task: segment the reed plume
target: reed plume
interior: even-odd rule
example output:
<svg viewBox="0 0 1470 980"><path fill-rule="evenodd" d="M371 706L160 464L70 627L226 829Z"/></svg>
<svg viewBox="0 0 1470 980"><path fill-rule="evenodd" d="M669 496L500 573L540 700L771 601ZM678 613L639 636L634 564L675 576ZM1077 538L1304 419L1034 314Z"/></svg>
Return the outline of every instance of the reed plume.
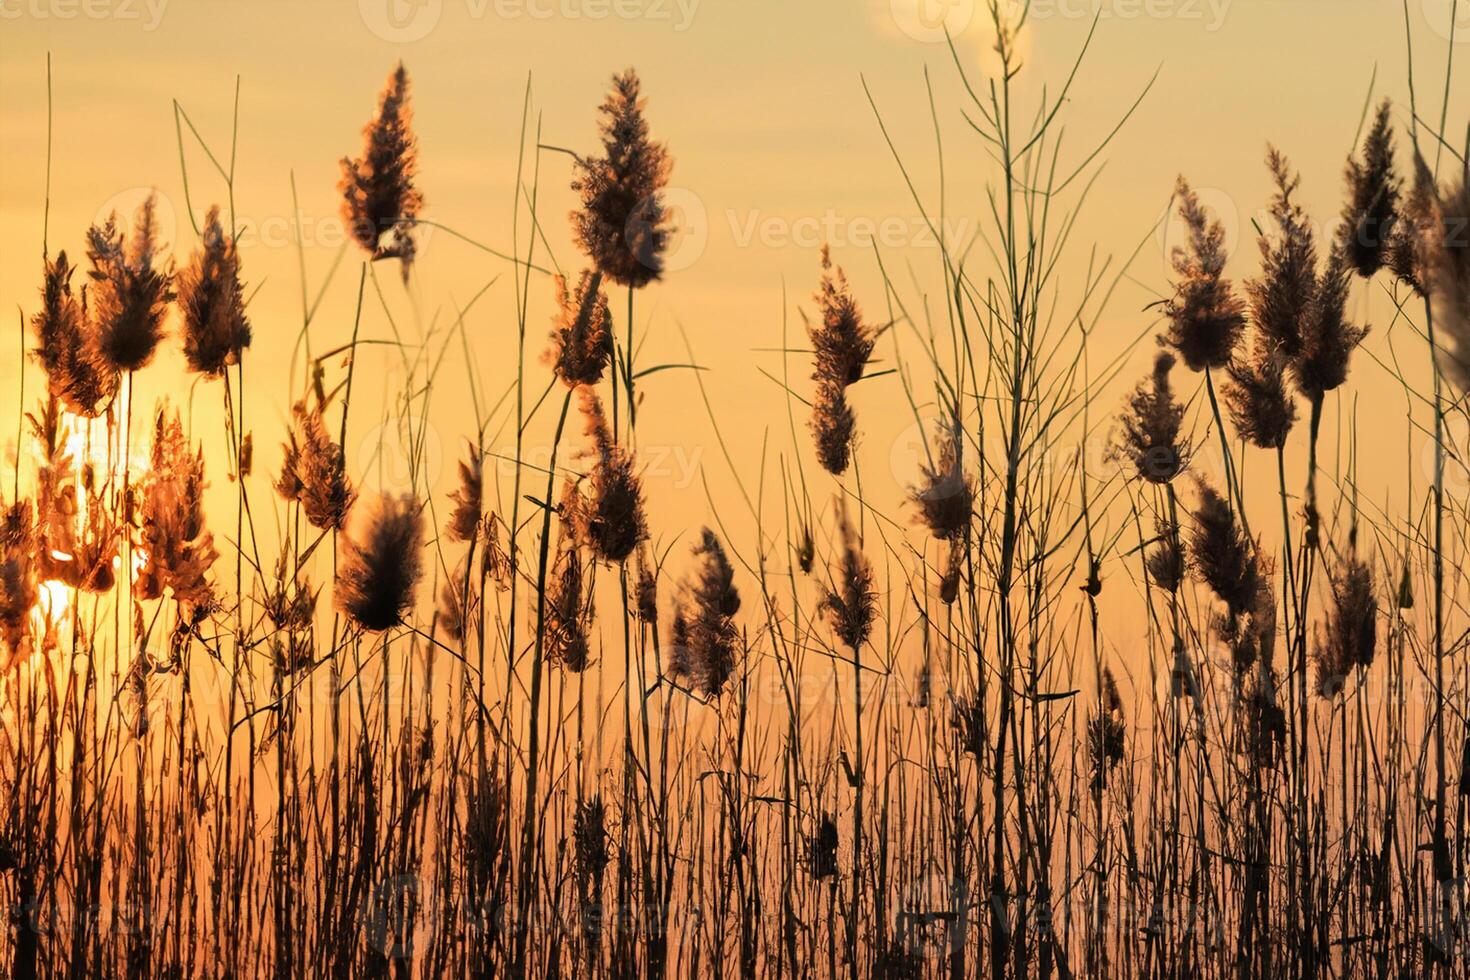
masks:
<svg viewBox="0 0 1470 980"><path fill-rule="evenodd" d="M140 550L145 560L134 586L135 596L149 600L161 599L167 589L176 601L195 607L209 606L213 599L213 589L207 575L218 554L206 525L203 504L205 484L203 450L191 451L177 412L170 412L166 404L156 413L149 468L141 487L141 505L139 510Z"/></svg>
<svg viewBox="0 0 1470 980"><path fill-rule="evenodd" d="M104 363L115 372L126 373L144 368L151 360L163 336L163 326L169 302L173 300L171 264L157 265L156 195L150 194L134 215L130 236L118 227L115 211L102 226L94 225L88 231L88 253L92 283L91 315L95 323L98 351Z"/></svg>
<svg viewBox="0 0 1470 980"><path fill-rule="evenodd" d="M574 673L581 673L590 664L591 652L588 626L594 615L592 595L574 532L564 523L550 582L547 587L544 648L547 659ZM577 493L569 480L563 498Z"/></svg>
<svg viewBox="0 0 1470 980"><path fill-rule="evenodd" d="M630 288L640 288L660 278L664 269L664 255L671 233L668 213L661 198L672 166L666 146L651 140L644 112L645 105L637 72L631 68L612 78L612 88L599 110L603 118L599 125L603 155L576 159L576 177L570 187L580 194L582 207L570 216L578 245L607 279Z"/></svg>
<svg viewBox="0 0 1470 980"><path fill-rule="evenodd" d="M75 267L69 263L64 250L46 263L42 291L42 307L32 318L31 323L37 342L35 353L46 374L49 393L74 414L92 418L101 413L117 391L119 376L102 358L94 325L87 311L85 286L80 302L72 291L71 282Z"/></svg>
<svg viewBox="0 0 1470 980"><path fill-rule="evenodd" d="M89 463L78 469L66 447L67 437L58 400L50 398L38 414L27 415L43 454L36 476L37 556L40 578L60 582L83 591L101 593L109 591L116 582L114 565L123 531L117 511L107 503L105 488L98 485L95 471Z"/></svg>
<svg viewBox="0 0 1470 980"><path fill-rule="evenodd" d="M815 297L820 315L818 321L806 323L814 355L813 379L816 383L816 395L810 424L815 437L819 462L832 475L841 475L849 464L855 426L854 416L846 397L846 389L861 379L876 341L875 331L864 321L843 271L833 266L829 247L824 245L821 254L822 278Z"/></svg>
<svg viewBox="0 0 1470 980"><path fill-rule="evenodd" d="M37 601L37 589L33 571L33 554L36 545L32 506L28 501L17 501L0 513L0 641L7 653L6 664L13 664L27 655L30 649L30 614Z"/></svg>
<svg viewBox="0 0 1470 980"><path fill-rule="evenodd" d="M838 851L840 842L839 829L831 814L823 812L816 823L816 828L807 841L807 868L812 877L819 880L836 875L839 869L838 860Z"/></svg>
<svg viewBox="0 0 1470 980"><path fill-rule="evenodd" d="M336 582L336 605L357 627L370 632L381 632L404 623L412 610L415 589L421 573L422 518L418 501L411 496L381 495L366 505L353 508L355 526L340 536Z"/></svg>
<svg viewBox="0 0 1470 980"><path fill-rule="evenodd" d="M293 424L288 436L281 473L275 487L284 499L299 503L309 523L322 530L340 530L357 496L346 473L345 457L342 448L333 441L327 432L319 402L310 405L304 400L293 405Z"/></svg>
<svg viewBox="0 0 1470 980"><path fill-rule="evenodd" d="M1227 259L1224 227L1218 219L1212 220L1198 200L1197 194L1182 176L1177 180L1176 195L1180 202L1180 214L1189 232L1189 247L1175 246L1171 258L1176 277L1173 294L1165 306L1168 327L1165 337L1166 343L1180 354L1189 369L1197 372L1225 367L1229 362L1245 323L1244 305L1223 273Z"/></svg>
<svg viewBox="0 0 1470 980"><path fill-rule="evenodd" d="M670 648L665 652L665 667L670 674L684 677L705 696L718 697L736 668L741 638L733 620L741 605L741 599L733 583L734 572L722 544L713 531L705 527L693 551L695 566L682 582L676 600Z"/></svg>
<svg viewBox="0 0 1470 980"><path fill-rule="evenodd" d="M1300 354L1306 322L1314 305L1316 293L1316 246L1309 219L1292 197L1299 185L1299 177L1292 173L1286 157L1273 147L1268 147L1267 161L1276 189L1269 212L1277 230L1274 237L1263 232L1258 239L1262 260L1262 274L1246 282L1258 361L1276 354L1292 361Z"/></svg>
<svg viewBox="0 0 1470 980"><path fill-rule="evenodd" d="M483 489L483 460L481 455L472 445L466 458L458 463L459 485L451 497L455 505L445 531L452 541L467 542L474 540L481 521Z"/></svg>
<svg viewBox="0 0 1470 980"><path fill-rule="evenodd" d="M1292 363L1292 373L1298 389L1312 402L1319 402L1325 394L1338 388L1347 380L1351 355L1369 333L1368 328L1350 323L1346 318L1346 305L1351 277L1347 254L1341 245L1334 245L1325 268L1317 281L1312 306L1304 322L1299 353Z"/></svg>
<svg viewBox="0 0 1470 980"><path fill-rule="evenodd" d="M220 219L220 208L216 205L208 210L201 244L177 278L178 305L181 313L184 354L190 370L210 378L221 377L228 367L238 363L242 352L251 343L252 331L245 310L244 293L240 278L240 262L235 239L225 232Z"/></svg>
<svg viewBox="0 0 1470 980"><path fill-rule="evenodd" d="M602 378L612 354L611 316L606 295L601 286L602 272L583 270L573 291L568 289L565 277L557 276L558 308L551 334L551 346L547 356L557 377L569 388L581 385L595 386Z"/></svg>
<svg viewBox="0 0 1470 980"><path fill-rule="evenodd" d="M1356 667L1369 668L1375 657L1377 642L1376 627L1379 610L1375 579L1371 567L1356 557L1350 557L1344 561L1332 585L1332 601L1328 611L1328 621L1325 641L1318 645L1314 655L1317 667L1317 690L1322 697L1329 698L1341 693L1346 678Z"/></svg>
<svg viewBox="0 0 1470 980"><path fill-rule="evenodd" d="M1393 134L1390 117L1391 102L1385 98L1375 113L1373 124L1363 141L1360 159L1349 159L1345 172L1348 200L1343 211L1342 239L1350 268L1364 278L1371 278L1386 262L1397 222L1400 182L1395 172Z"/></svg>
<svg viewBox="0 0 1470 980"><path fill-rule="evenodd" d="M377 114L364 128L364 151L360 158L343 158L339 190L342 195L342 215L354 240L374 259L400 258L403 279L406 284L418 249L413 234L424 199L414 183L418 168L417 140L411 128L412 117L409 102L409 76L402 62L398 63L380 96Z"/></svg>
<svg viewBox="0 0 1470 980"><path fill-rule="evenodd" d="M1416 150L1413 163L1413 180L1394 227L1388 250L1387 262L1397 279L1421 296L1427 296L1430 271L1434 258L1438 219L1438 192L1428 164Z"/></svg>
<svg viewBox="0 0 1470 980"><path fill-rule="evenodd" d="M1441 363L1445 371L1463 391L1470 392L1470 184L1463 169L1457 180L1439 194L1437 210L1437 235L1433 243L1429 268L1429 293L1437 337L1442 337L1440 355Z"/></svg>
<svg viewBox="0 0 1470 980"><path fill-rule="evenodd" d="M834 584L823 588L820 607L826 614L833 631L844 645L855 650L867 642L875 617L876 594L871 567L861 550L854 532L844 514L841 518L842 553Z"/></svg>
<svg viewBox="0 0 1470 980"><path fill-rule="evenodd" d="M1189 450L1181 434L1185 407L1175 399L1170 380L1170 374L1176 362L1174 356L1165 350L1156 355L1151 376L1139 385L1130 396L1122 416L1123 434L1122 451L1132 463L1140 477L1156 485L1170 484L1187 467Z"/></svg>
<svg viewBox="0 0 1470 980"><path fill-rule="evenodd" d="M1146 563L1150 581L1157 587L1172 593L1177 591L1183 582L1186 570L1186 557L1180 545L1178 525L1162 520L1157 523L1156 544L1147 552Z"/></svg>
<svg viewBox="0 0 1470 980"><path fill-rule="evenodd" d="M1240 527L1228 502L1209 485L1201 481L1198 485L1199 501L1189 539L1189 555L1194 571L1227 607L1232 619L1236 619L1251 609L1257 598L1261 582L1253 545Z"/></svg>
<svg viewBox="0 0 1470 980"><path fill-rule="evenodd" d="M944 426L937 436L933 459L921 465L921 479L918 485L909 488L909 501L917 509L919 522L938 540L952 543L962 540L968 531L973 511L976 490L975 481L965 470L963 458L963 434L957 420Z"/></svg>
<svg viewBox="0 0 1470 980"><path fill-rule="evenodd" d="M1126 723L1124 718L1122 701L1111 669L1105 666L1102 670L1097 710L1087 723L1087 754L1092 776L1090 785L1093 793L1100 793L1106 788L1109 772L1124 759L1126 744Z"/></svg>
<svg viewBox="0 0 1470 980"><path fill-rule="evenodd" d="M614 562L623 562L648 535L640 482L634 470L635 463L632 453L616 443L610 430L599 398L592 388L582 388L581 397L587 433L593 444L594 464L588 476L589 497L576 500L573 515L579 537L599 559Z"/></svg>
<svg viewBox="0 0 1470 980"><path fill-rule="evenodd" d="M658 616L658 594L657 571L645 546L638 551L636 585L634 599L633 612L641 622L651 624L656 623Z"/></svg>
<svg viewBox="0 0 1470 980"><path fill-rule="evenodd" d="M1258 448L1278 449L1284 446L1297 417L1297 410L1288 387L1287 363L1283 357L1266 349L1257 348L1247 353L1239 353L1228 368L1229 380L1224 390L1228 411L1241 438Z"/></svg>

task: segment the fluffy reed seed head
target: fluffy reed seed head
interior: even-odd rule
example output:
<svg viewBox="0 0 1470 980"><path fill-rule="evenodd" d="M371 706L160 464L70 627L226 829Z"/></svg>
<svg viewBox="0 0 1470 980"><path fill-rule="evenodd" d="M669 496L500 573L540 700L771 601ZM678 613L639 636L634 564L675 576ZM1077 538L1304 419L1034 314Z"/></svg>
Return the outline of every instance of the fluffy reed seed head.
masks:
<svg viewBox="0 0 1470 980"><path fill-rule="evenodd" d="M611 316L606 295L601 286L602 272L583 270L573 290L568 290L565 277L557 276L558 308L551 333L551 346L546 356L557 377L569 388L581 385L596 385L602 378L612 356Z"/></svg>
<svg viewBox="0 0 1470 980"><path fill-rule="evenodd" d="M1243 304L1223 274L1227 258L1224 227L1217 218L1212 220L1185 179L1180 176L1176 190L1181 216L1189 232L1188 246L1175 246L1171 258L1176 277L1173 294L1165 307L1168 327L1165 337L1167 344L1179 353L1191 371L1223 368L1230 360L1245 322Z"/></svg>
<svg viewBox="0 0 1470 980"><path fill-rule="evenodd" d="M1292 374L1299 391L1312 402L1320 401L1325 394L1341 386L1347 380L1351 356L1369 332L1367 327L1349 323L1346 317L1346 308L1352 273L1347 252L1340 244L1334 244L1325 268L1318 279L1311 309L1303 325L1301 349L1292 363Z"/></svg>
<svg viewBox="0 0 1470 980"><path fill-rule="evenodd" d="M976 491L974 479L965 471L963 459L963 434L957 419L944 426L936 436L932 462L921 464L921 482L909 488L909 499L916 509L919 521L939 540L953 543L963 540L970 526Z"/></svg>
<svg viewBox="0 0 1470 980"><path fill-rule="evenodd" d="M1430 268L1434 261L1435 243L1438 237L1438 193L1428 164L1416 150L1413 168L1414 177L1395 223L1388 249L1387 262L1398 280L1422 296L1427 296Z"/></svg>
<svg viewBox="0 0 1470 980"><path fill-rule="evenodd" d="M339 537L336 601L338 609L364 631L381 632L405 623L414 603L415 591L421 573L423 529L419 502L412 496L381 495L365 505L353 507L354 525Z"/></svg>
<svg viewBox="0 0 1470 980"><path fill-rule="evenodd" d="M1109 774L1124 758L1126 746L1126 724L1123 712L1123 705L1114 676L1110 668L1104 667L1102 671L1097 710L1087 723L1087 748L1089 765L1092 772L1091 788L1094 793L1101 793L1106 787Z"/></svg>
<svg viewBox="0 0 1470 980"><path fill-rule="evenodd" d="M1343 211L1342 240L1350 268L1364 278L1372 278L1387 260L1397 221L1401 182L1395 173L1393 133L1390 116L1391 102L1386 98L1379 105L1372 125L1362 144L1360 158L1349 158L1345 172L1348 199Z"/></svg>
<svg viewBox="0 0 1470 980"><path fill-rule="evenodd" d="M674 676L685 678L706 697L718 697L735 671L741 638L733 620L741 605L740 596L733 583L734 572L722 544L713 531L705 527L693 550L694 568L682 582L676 600L670 647L665 654L665 669Z"/></svg>
<svg viewBox="0 0 1470 980"><path fill-rule="evenodd" d="M840 839L837 824L831 814L823 812L817 821L814 831L807 839L807 861L808 869L813 878L819 880L836 875L839 869L838 858Z"/></svg>
<svg viewBox="0 0 1470 980"><path fill-rule="evenodd" d="M322 530L340 530L356 498L356 492L347 476L344 452L327 434L320 402L309 404L304 400L293 405L293 424L285 448L285 456L276 488L283 498L299 502L309 523Z"/></svg>
<svg viewBox="0 0 1470 980"><path fill-rule="evenodd" d="M474 540L481 521L483 490L483 460L479 451L472 444L468 449L465 459L458 463L459 485L451 497L455 505L445 531L452 541L467 542Z"/></svg>
<svg viewBox="0 0 1470 980"><path fill-rule="evenodd" d="M240 262L235 241L222 227L219 206L212 206L207 213L202 243L177 278L178 303L182 321L184 354L190 370L210 378L221 377L228 367L238 363L242 352L251 343L252 330L244 309L244 293L240 277Z"/></svg>
<svg viewBox="0 0 1470 980"><path fill-rule="evenodd" d="M821 466L831 474L840 476L848 467L855 438L855 417L847 400L844 386L826 381L818 381L810 423L814 438L818 460Z"/></svg>
<svg viewBox="0 0 1470 980"><path fill-rule="evenodd" d="M125 373L142 369L150 362L164 334L163 326L169 302L173 299L171 263L158 264L156 195L150 194L134 215L130 234L126 235L118 225L115 211L102 226L94 225L88 231L88 255L91 265L91 315L95 324L98 352L104 364L115 372Z"/></svg>
<svg viewBox="0 0 1470 980"><path fill-rule="evenodd" d="M824 244L821 255L822 277L815 298L820 315L818 320L807 322L807 330L814 354L813 378L816 388L810 425L814 435L820 465L834 475L841 475L849 465L855 429L855 420L846 396L846 388L861 379L876 340L876 333L863 319L844 273L832 264L829 248Z"/></svg>
<svg viewBox="0 0 1470 980"><path fill-rule="evenodd" d="M1316 291L1316 244L1308 217L1292 198L1299 185L1299 177L1292 173L1288 159L1271 146L1266 157L1277 190L1269 207L1276 234L1262 233L1258 240L1262 261L1262 273L1246 285L1259 360L1269 353L1295 359L1300 352L1305 325L1313 307Z"/></svg>
<svg viewBox="0 0 1470 980"><path fill-rule="evenodd" d="M661 278L664 268L664 253L671 235L670 216L661 198L672 166L666 145L651 140L644 113L645 105L637 72L631 68L612 78L612 88L599 109L602 156L578 158L572 189L579 192L582 207L571 215L574 235L580 248L607 278L628 288L640 288Z"/></svg>
<svg viewBox="0 0 1470 980"><path fill-rule="evenodd" d="M204 461L202 448L191 450L177 412L164 405L156 413L149 469L142 482L139 517L140 547L146 561L133 587L140 599L157 600L168 590L178 602L195 607L207 607L213 602L213 589L207 575L218 554L207 526L203 507Z"/></svg>
<svg viewBox="0 0 1470 980"><path fill-rule="evenodd" d="M1227 607L1232 618L1237 618L1250 610L1257 598L1260 582L1259 569L1252 544L1240 527L1228 502L1205 482L1198 484L1199 500L1189 538L1190 561L1196 573Z"/></svg>
<svg viewBox="0 0 1470 980"><path fill-rule="evenodd" d="M1228 367L1229 379L1223 393L1229 415L1241 438L1258 448L1277 449L1284 446L1297 417L1297 409L1287 383L1287 359L1280 354L1256 345L1251 351L1239 353Z"/></svg>
<svg viewBox="0 0 1470 980"><path fill-rule="evenodd" d="M1325 641L1318 646L1314 655L1317 668L1317 692L1325 699L1341 693L1346 679L1356 667L1367 668L1371 666L1376 654L1379 605L1374 574L1370 566L1354 556L1346 559L1338 570L1332 585L1332 603L1330 607Z"/></svg>
<svg viewBox="0 0 1470 980"><path fill-rule="evenodd" d="M843 511L839 520L842 545L842 552L833 585L825 587L819 604L839 640L850 649L856 650L868 640L876 614L876 591L873 585L873 572Z"/></svg>
<svg viewBox="0 0 1470 980"><path fill-rule="evenodd" d="M28 501L18 501L0 512L0 642L7 654L5 663L13 664L26 656L30 649L31 611L37 602L38 594L33 569L33 557L36 544L32 507Z"/></svg>
<svg viewBox="0 0 1470 980"><path fill-rule="evenodd" d="M1438 197L1436 233L1430 252L1431 261L1428 266L1429 294L1437 339L1441 345L1440 362L1446 373L1463 391L1470 392L1470 172L1462 171L1456 182L1443 189Z"/></svg>
<svg viewBox="0 0 1470 980"><path fill-rule="evenodd" d="M564 528L547 587L544 648L547 659L562 666L572 673L582 673L590 664L590 643L588 627L594 616L593 600L584 565L573 534L568 528ZM569 481L566 492L576 493Z"/></svg>
<svg viewBox="0 0 1470 980"><path fill-rule="evenodd" d="M119 376L102 358L94 325L87 311L85 286L80 302L72 290L71 281L76 268L68 260L64 250L46 263L42 291L42 307L30 320L38 344L34 351L46 374L49 393L74 414L93 419L101 413L117 391Z"/></svg>
<svg viewBox="0 0 1470 980"><path fill-rule="evenodd" d="M1132 463L1140 477L1153 484L1167 485L1183 472L1188 463L1189 449L1182 436L1184 406L1175 399L1169 376L1175 364L1174 355L1162 350L1156 355L1151 376L1140 384L1129 397L1121 419L1123 427L1122 451Z"/></svg>
<svg viewBox="0 0 1470 980"><path fill-rule="evenodd" d="M1150 581L1157 587L1171 593L1177 592L1183 581L1186 569L1186 559L1180 540L1178 527L1171 522L1162 520L1156 524L1156 543L1148 552L1145 560Z"/></svg>
<svg viewBox="0 0 1470 980"><path fill-rule="evenodd" d="M364 148L361 158L343 158L339 190L342 195L342 215L353 238L373 259L400 258L403 278L406 283L417 248L413 233L424 199L414 183L418 168L417 140L411 128L412 117L409 102L409 75L401 61L390 76L380 96L377 114L364 128Z"/></svg>
<svg viewBox="0 0 1470 980"><path fill-rule="evenodd" d="M647 536L647 525L643 504L641 483L635 472L635 461L631 452L615 442L598 396L593 389L584 387L581 391L582 407L586 422L586 433L591 440L594 463L587 479L589 497L577 501L574 516L580 538L599 559L614 562L624 561Z"/></svg>

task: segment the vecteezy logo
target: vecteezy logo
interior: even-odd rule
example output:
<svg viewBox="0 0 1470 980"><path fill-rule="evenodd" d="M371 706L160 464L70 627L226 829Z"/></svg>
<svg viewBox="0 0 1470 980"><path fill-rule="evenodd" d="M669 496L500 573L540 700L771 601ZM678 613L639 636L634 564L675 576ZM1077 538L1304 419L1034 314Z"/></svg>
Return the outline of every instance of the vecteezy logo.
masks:
<svg viewBox="0 0 1470 980"><path fill-rule="evenodd" d="M896 24L907 35L922 42L931 43L943 42L947 35L952 38L963 32L970 24L975 12L975 0L890 0L890 12Z"/></svg>
<svg viewBox="0 0 1470 980"><path fill-rule="evenodd" d="M1470 41L1470 0L1422 0L1422 7L1425 20L1432 31L1440 37L1460 43Z"/></svg>
<svg viewBox="0 0 1470 980"><path fill-rule="evenodd" d="M443 0L359 0L360 15L366 27L376 36L386 41L401 43L410 43L423 39L436 27L442 14Z"/></svg>

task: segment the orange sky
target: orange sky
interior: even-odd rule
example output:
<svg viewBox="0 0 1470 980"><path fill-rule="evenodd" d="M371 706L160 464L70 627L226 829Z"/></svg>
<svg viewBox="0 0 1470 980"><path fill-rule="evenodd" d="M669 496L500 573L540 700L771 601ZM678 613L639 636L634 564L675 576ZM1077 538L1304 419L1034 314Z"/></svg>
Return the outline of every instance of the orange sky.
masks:
<svg viewBox="0 0 1470 980"><path fill-rule="evenodd" d="M314 296L344 243L335 190L340 157L360 150L359 131L392 64L401 57L412 73L426 217L507 251L519 127L527 77L543 143L592 149L595 113L610 73L631 63L642 73L651 125L675 157L670 197L683 221L666 280L638 296L638 318L649 334L638 364L685 359L679 329L687 330L742 478L755 480L765 438L777 453L790 444L783 397L759 369L778 375L783 299L794 343L818 273L818 246L828 239L872 319L886 319L874 248L915 298L937 285L938 257L863 94L866 82L927 203L938 199L934 143L925 94L925 68L933 83L946 150L949 227L958 238L979 232L990 160L961 117L962 94L934 14L945 11L967 69L984 69L987 32L971 0L352 0L231 4L186 0L0 0L0 309L36 309L46 164L46 52L52 55L54 114L50 246L80 251L85 226L117 204L129 209L153 186L163 201L166 236L182 255L197 241L186 217L172 99L180 102L218 154L227 151L235 76L241 80L235 200L255 333L248 409L263 469L276 467L291 346L301 322L301 261ZM1325 225L1340 209L1342 167L1369 92L1406 98L1405 7L1387 0L1108 0L1066 111L1064 146L1080 162L1158 72L1154 88L1110 147L1060 274L1079 280L1088 263L1112 255L1115 269L1144 242L1093 339L1099 365L1151 327L1146 306L1166 288L1165 237L1158 228L1177 173L1187 174L1229 225L1237 280L1256 267L1250 222L1269 198L1264 145L1274 139L1303 173L1302 203ZM506 264L430 228L409 291L385 265L375 271L407 340L498 278L466 320L484 390L498 393L513 377L514 298ZM648 379L639 428L656 525L666 537L706 518L700 464L725 517L739 520L741 507L690 375L673 371ZM865 490L890 510L917 469L913 424L892 376L857 394ZM1404 397L1371 357L1360 355L1354 376L1364 459L1389 459L1379 496L1403 492ZM1037 0L1029 29L1022 95L1057 90L1091 25L1091 2ZM430 413L431 478L442 496L470 416L463 366L451 358ZM1440 99L1451 0L1408 0L1421 101ZM382 347L365 355L349 457L365 468L377 443L375 396L396 387L398 356ZM550 152L541 158L541 213L557 264L577 267L565 216L573 204L567 157ZM349 339L360 256L350 249L323 299L312 341L318 351ZM140 405L163 392L182 400L180 358L172 351L140 379ZM185 132L194 207L223 198L223 185ZM11 418L18 366L12 315L0 359L1 418ZM532 276L531 334L538 354L554 297L549 280ZM1355 316L1382 327L1388 303L1355 285ZM1407 331L1376 330L1367 349L1386 361L1390 339L1423 361ZM201 389L196 427L218 426L218 391ZM388 337L389 323L375 300L365 316L363 336ZM390 449L367 482L401 483ZM1457 85L1449 120L1465 120L1470 86ZM1462 11L1457 57L1470 56L1470 9ZM1137 351L1126 382L1146 371L1147 350ZM1100 412L1116 408L1122 389L1100 395Z"/></svg>

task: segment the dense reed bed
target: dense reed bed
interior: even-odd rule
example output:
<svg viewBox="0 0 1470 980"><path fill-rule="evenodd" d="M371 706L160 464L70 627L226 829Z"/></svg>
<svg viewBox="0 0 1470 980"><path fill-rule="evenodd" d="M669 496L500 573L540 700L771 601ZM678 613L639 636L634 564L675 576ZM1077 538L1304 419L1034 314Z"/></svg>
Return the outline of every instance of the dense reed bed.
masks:
<svg viewBox="0 0 1470 980"><path fill-rule="evenodd" d="M1342 220L1328 233L1299 207L1298 176L1283 144L1265 158L1275 186L1255 255L1227 255L1223 227L1181 177L1171 207L1185 231L1165 297L1136 318L1159 343L1100 361L1092 338L1121 271L1100 263L1080 284L1055 277L1098 158L1059 149L1069 79L1041 104L1014 105L1014 28L996 12L998 77L962 77L965 104L932 107L935 120L963 118L990 206L976 240L946 241L943 202L924 199L899 147L893 160L936 232L942 290L920 297L882 266L851 280L824 249L799 337L780 336L780 385L791 424L760 460L736 462L704 528L669 528L644 496L638 424L668 407L643 389L654 372L681 371L704 393L698 360L643 364L635 306L660 286L674 219L662 199L675 157L654 135L637 74L614 76L589 153L542 147L527 114L507 275L514 282L514 383L498 400L478 386L463 319L401 356L401 391L366 409L356 372L365 309L384 263L410 281L430 212L419 189L409 72L396 68L340 181L343 214L361 254L352 324L317 323L305 282L287 429L272 435L243 421L259 348L233 218L233 146L210 151L224 204L206 208L193 251L161 253L151 209L47 241L19 342L44 388L22 392L21 447L0 520L0 780L7 816L0 828L0 961L9 977L644 976L1060 977L1465 976L1470 968L1470 719L1466 453L1453 439L1470 406L1470 144L1428 126L1430 108L1387 100L1367 114L1346 171ZM1430 448L1433 476L1391 511L1359 487L1357 391L1408 405L1406 440ZM901 513L885 513L863 493L864 414L899 408L931 438ZM467 361L473 406L452 495L426 487L424 420L437 377ZM196 429L187 405L133 406L133 385L163 344L181 345L194 395L222 405L223 432ZM410 452L408 486L378 487L348 436L363 411L383 411ZM542 226L565 173L578 260L553 276ZM1368 330L1394 331L1399 364L1366 359ZM1109 604L1136 612L1137 628L1121 641L1102 627ZM1392 308L1392 323L1355 323L1366 290ZM257 472L256 442L283 442L280 471ZM492 428L513 432L515 458L492 457ZM528 432L555 433L533 463ZM1107 440L1107 467L1085 450Z"/></svg>

